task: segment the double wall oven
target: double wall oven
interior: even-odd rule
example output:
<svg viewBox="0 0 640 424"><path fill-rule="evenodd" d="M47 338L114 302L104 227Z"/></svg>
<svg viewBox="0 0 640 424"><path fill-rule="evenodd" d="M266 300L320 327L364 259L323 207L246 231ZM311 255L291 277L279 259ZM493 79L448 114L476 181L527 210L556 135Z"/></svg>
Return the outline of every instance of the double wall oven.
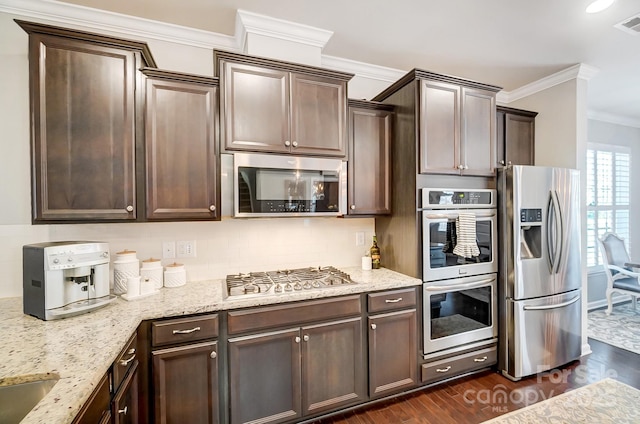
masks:
<svg viewBox="0 0 640 424"><path fill-rule="evenodd" d="M425 358L437 356L451 351L495 342L497 337L497 218L496 191L489 189L462 190L458 189L424 189L420 190L422 196L423 290L424 331L423 344Z"/></svg>

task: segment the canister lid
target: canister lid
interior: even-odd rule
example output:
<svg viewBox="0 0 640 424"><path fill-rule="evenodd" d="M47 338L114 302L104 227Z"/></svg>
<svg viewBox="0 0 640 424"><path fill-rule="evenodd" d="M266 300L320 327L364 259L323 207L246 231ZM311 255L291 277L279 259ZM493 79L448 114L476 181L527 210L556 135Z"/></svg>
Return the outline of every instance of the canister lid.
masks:
<svg viewBox="0 0 640 424"><path fill-rule="evenodd" d="M174 262L174 263L166 265L166 268L169 270L179 270L183 268L184 266L185 265L181 264Z"/></svg>
<svg viewBox="0 0 640 424"><path fill-rule="evenodd" d="M145 268L154 268L161 267L161 260L159 259L150 258L142 261L142 267Z"/></svg>

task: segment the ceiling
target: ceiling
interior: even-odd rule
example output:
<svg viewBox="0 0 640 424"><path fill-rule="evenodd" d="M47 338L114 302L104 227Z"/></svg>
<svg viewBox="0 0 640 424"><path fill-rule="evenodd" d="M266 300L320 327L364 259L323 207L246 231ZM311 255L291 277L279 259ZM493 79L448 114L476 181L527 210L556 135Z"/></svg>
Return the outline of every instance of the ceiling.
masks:
<svg viewBox="0 0 640 424"><path fill-rule="evenodd" d="M488 0L316 0L66 0L66 2L229 35L235 34L236 10L240 9L334 32L324 49L323 54L406 71L416 68L453 75L503 87L508 92L580 63L595 67L599 71L588 82L588 109L590 116L640 127L640 33L634 34L617 29L614 25L640 13L640 0L618 0L608 9L598 14L585 14L585 9L590 0L538 0L534 1Z"/></svg>

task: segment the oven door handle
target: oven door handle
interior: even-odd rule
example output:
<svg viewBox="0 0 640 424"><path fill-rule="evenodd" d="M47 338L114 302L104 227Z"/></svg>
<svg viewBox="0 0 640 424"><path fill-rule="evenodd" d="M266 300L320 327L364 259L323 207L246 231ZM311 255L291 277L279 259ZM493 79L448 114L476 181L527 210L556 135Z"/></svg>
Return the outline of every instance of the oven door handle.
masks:
<svg viewBox="0 0 640 424"><path fill-rule="evenodd" d="M495 276L494 278L490 278L472 282L468 283L457 284L447 285L425 285L425 289L428 291L440 291L445 290L449 291L463 289L469 289L479 287L487 284L492 282L496 280Z"/></svg>
<svg viewBox="0 0 640 424"><path fill-rule="evenodd" d="M525 306L524 305L523 310L527 311L528 310L545 310L562 308L570 305L576 302L580 297L579 295L574 298L568 301L562 303L549 305L539 306Z"/></svg>
<svg viewBox="0 0 640 424"><path fill-rule="evenodd" d="M460 215L456 212L452 213L446 214L426 214L424 215L426 219L455 219ZM475 216L477 221L480 221L484 218L491 218L496 216L496 212L483 213L478 211L474 211Z"/></svg>

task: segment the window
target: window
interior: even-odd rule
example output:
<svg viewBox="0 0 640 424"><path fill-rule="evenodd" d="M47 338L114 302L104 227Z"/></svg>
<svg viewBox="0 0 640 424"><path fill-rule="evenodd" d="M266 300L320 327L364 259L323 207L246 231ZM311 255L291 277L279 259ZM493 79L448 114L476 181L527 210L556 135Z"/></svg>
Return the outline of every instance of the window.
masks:
<svg viewBox="0 0 640 424"><path fill-rule="evenodd" d="M589 142L587 152L587 191L586 195L587 207L587 267L594 267L602 264L596 238L600 237L606 232L613 232L625 239L629 250L629 214L630 192L630 148L616 146L593 144Z"/></svg>

